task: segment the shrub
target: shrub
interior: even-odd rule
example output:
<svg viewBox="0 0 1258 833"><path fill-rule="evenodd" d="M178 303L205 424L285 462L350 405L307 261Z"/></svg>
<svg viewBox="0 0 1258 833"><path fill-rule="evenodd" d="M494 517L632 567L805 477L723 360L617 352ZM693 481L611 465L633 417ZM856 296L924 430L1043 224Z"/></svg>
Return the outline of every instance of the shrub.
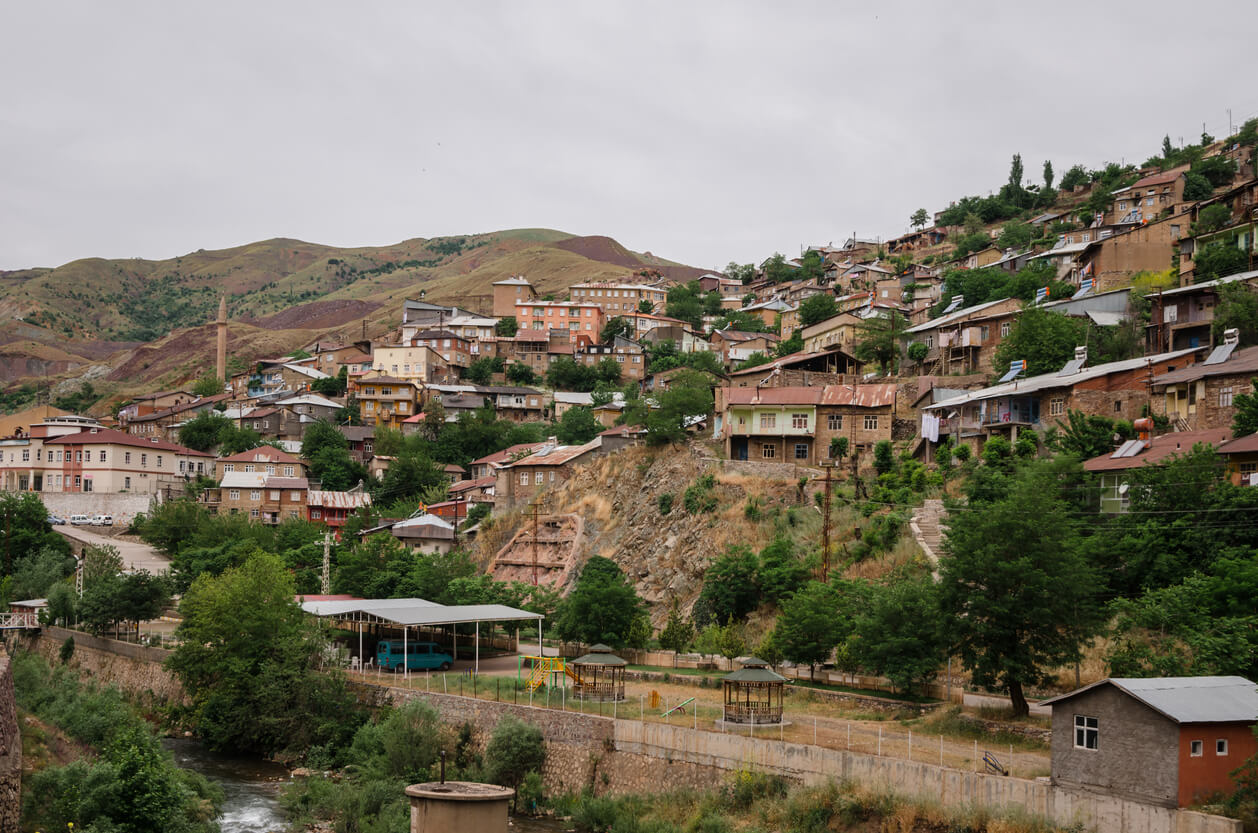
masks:
<svg viewBox="0 0 1258 833"><path fill-rule="evenodd" d="M516 789L530 773L539 773L546 759L545 743L540 730L535 726L527 724L509 715L499 721L487 746L485 756L488 762L486 775L491 782Z"/></svg>
<svg viewBox="0 0 1258 833"><path fill-rule="evenodd" d="M60 649L59 654L60 662L64 664L68 663L74 654L75 648L75 642L73 636L69 636L63 643Z"/></svg>
<svg viewBox="0 0 1258 833"><path fill-rule="evenodd" d="M667 516L671 511L673 505L674 497L672 493L664 493L659 496L657 500L657 508L661 516Z"/></svg>

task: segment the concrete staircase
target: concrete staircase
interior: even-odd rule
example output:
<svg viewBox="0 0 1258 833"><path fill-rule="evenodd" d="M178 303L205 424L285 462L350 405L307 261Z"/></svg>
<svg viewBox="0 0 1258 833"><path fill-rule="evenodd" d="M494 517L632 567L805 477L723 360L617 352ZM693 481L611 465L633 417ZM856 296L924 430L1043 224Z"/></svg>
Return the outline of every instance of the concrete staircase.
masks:
<svg viewBox="0 0 1258 833"><path fill-rule="evenodd" d="M920 506L915 509L910 521L910 527L918 544L922 549L929 561L934 579L939 581L939 557L942 553L942 539L947 527L943 522L947 515L941 499L928 499Z"/></svg>

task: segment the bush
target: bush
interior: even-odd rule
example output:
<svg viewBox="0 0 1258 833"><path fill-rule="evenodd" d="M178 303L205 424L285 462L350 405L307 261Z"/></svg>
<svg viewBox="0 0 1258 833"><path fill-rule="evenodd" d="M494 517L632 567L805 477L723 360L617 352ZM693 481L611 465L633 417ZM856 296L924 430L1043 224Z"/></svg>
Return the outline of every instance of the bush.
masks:
<svg viewBox="0 0 1258 833"><path fill-rule="evenodd" d="M664 493L659 496L657 500L657 508L661 516L667 516L671 511L673 505L674 497L672 493Z"/></svg>
<svg viewBox="0 0 1258 833"><path fill-rule="evenodd" d="M908 357L913 361L919 363L925 359L929 352L929 348L922 342L915 342L908 347Z"/></svg>
<svg viewBox="0 0 1258 833"><path fill-rule="evenodd" d="M540 774L546 758L546 747L541 731L535 726L527 724L509 714L497 723L486 750L487 768L486 775L491 782L514 789L518 788L528 774Z"/></svg>
<svg viewBox="0 0 1258 833"><path fill-rule="evenodd" d="M75 650L75 642L72 635L64 640L59 652L59 657L60 661L63 665L69 662L73 655Z"/></svg>
<svg viewBox="0 0 1258 833"><path fill-rule="evenodd" d="M683 494L683 507L688 514L692 515L715 512L717 506L717 498L712 492L715 480L713 475L707 474L697 479L694 484L687 488Z"/></svg>
<svg viewBox="0 0 1258 833"><path fill-rule="evenodd" d="M886 440L882 440L875 443L874 454L874 464L876 471L880 474L885 474L891 471L894 466L894 459L892 446L890 441Z"/></svg>

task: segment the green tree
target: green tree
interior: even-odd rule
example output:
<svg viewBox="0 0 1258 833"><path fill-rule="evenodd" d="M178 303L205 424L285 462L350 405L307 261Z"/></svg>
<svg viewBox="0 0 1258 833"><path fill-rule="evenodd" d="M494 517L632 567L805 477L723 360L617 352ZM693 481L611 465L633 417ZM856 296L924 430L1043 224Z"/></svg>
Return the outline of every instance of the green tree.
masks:
<svg viewBox="0 0 1258 833"><path fill-rule="evenodd" d="M782 357L790 355L803 350L804 344L802 336L802 329L796 329L789 337L782 340L774 350L774 355L778 357Z"/></svg>
<svg viewBox="0 0 1258 833"><path fill-rule="evenodd" d="M1010 334L1004 338L998 346L994 358L995 366L999 369L1006 369L1012 361L1021 359L1027 361L1024 377L1058 371L1073 357L1076 346L1083 344L1085 324L1062 314L1045 310L1039 307L1030 306L1023 309L1013 324Z"/></svg>
<svg viewBox="0 0 1258 833"><path fill-rule="evenodd" d="M530 385L536 383L537 377L534 371L529 365L518 362L514 362L506 366L506 377L509 382L516 385Z"/></svg>
<svg viewBox="0 0 1258 833"><path fill-rule="evenodd" d="M744 284L750 283L755 278L756 270L754 264L741 264L731 261L727 265L724 273L726 277L739 281Z"/></svg>
<svg viewBox="0 0 1258 833"><path fill-rule="evenodd" d="M494 373L503 371L503 360L495 356L484 356L473 361L466 371L465 375L468 380L476 384L486 385L491 382Z"/></svg>
<svg viewBox="0 0 1258 833"><path fill-rule="evenodd" d="M583 406L575 406L567 409L556 426L556 438L563 445L580 445L590 441L603 430L603 426L599 424L595 418L591 409Z"/></svg>
<svg viewBox="0 0 1258 833"><path fill-rule="evenodd" d="M226 433L235 430L235 425L232 420L212 410L206 410L200 412L181 426L178 433L179 443L194 450L207 452L219 444Z"/></svg>
<svg viewBox="0 0 1258 833"><path fill-rule="evenodd" d="M84 594L78 606L78 614L82 622L94 633L101 634L111 627L130 622L138 623L156 618L170 601L171 589L168 581L162 576L154 576L144 571L124 575L114 574L84 583Z"/></svg>
<svg viewBox="0 0 1258 833"><path fill-rule="evenodd" d="M913 228L920 230L926 226L929 221L929 216L926 208L918 208L910 217L910 223Z"/></svg>
<svg viewBox="0 0 1258 833"><path fill-rule="evenodd" d="M75 559L62 549L45 547L19 561L12 574L12 582L9 586L9 597L14 600L45 598L52 588L74 571Z"/></svg>
<svg viewBox="0 0 1258 833"><path fill-rule="evenodd" d="M1050 468L1035 463L1022 469L993 500L967 505L967 511L951 513L946 539L947 556L941 562L940 605L952 622L951 643L978 685L1004 687L1009 693L1015 716L1025 716L1029 710L1023 686L1037 684L1048 677L1047 669L1078 660L1082 643L1098 630L1102 617L1097 595L1102 579L1079 552L1077 530Z"/></svg>
<svg viewBox="0 0 1258 833"><path fill-rule="evenodd" d="M764 602L779 603L788 598L804 585L808 581L811 571L810 565L801 558L789 538L778 537L760 551L754 584L760 589Z"/></svg>
<svg viewBox="0 0 1258 833"><path fill-rule="evenodd" d="M546 745L542 732L534 725L525 723L511 715L507 715L497 722L485 751L485 756L488 763L486 772L487 780L491 783L517 790L530 772L540 774L546 759Z"/></svg>
<svg viewBox="0 0 1258 833"><path fill-rule="evenodd" d="M1232 426L1233 435L1237 437L1248 436L1258 432L1258 378L1251 378L1251 385L1252 393L1244 394L1237 394L1234 398L1235 411Z"/></svg>
<svg viewBox="0 0 1258 833"><path fill-rule="evenodd" d="M645 614L644 605L634 589L618 566L609 559L594 555L585 564L572 591L559 609L555 627L559 636L565 640L582 642L588 644L605 643L614 647L623 647L626 643L634 623Z"/></svg>
<svg viewBox="0 0 1258 833"><path fill-rule="evenodd" d="M4 560L0 563L0 575L12 575L26 559L34 557L46 550L68 554L69 546L64 536L53 531L47 520L48 512L36 493L29 492L0 492L0 536L3 540L0 555Z"/></svg>
<svg viewBox="0 0 1258 833"><path fill-rule="evenodd" d="M684 653L694 641L695 631L693 624L687 621L682 617L677 599L674 597L670 603L669 615L664 628L660 631L659 642L662 649L672 651L676 653Z"/></svg>
<svg viewBox="0 0 1258 833"><path fill-rule="evenodd" d="M1170 139L1169 135L1165 135L1163 141L1161 149L1161 154L1164 159L1171 159L1176 155L1176 151Z"/></svg>
<svg viewBox="0 0 1258 833"><path fill-rule="evenodd" d="M803 301L800 306L799 312L801 325L807 327L832 317L838 313L837 304L834 296L828 293L815 295Z"/></svg>
<svg viewBox="0 0 1258 833"><path fill-rule="evenodd" d="M764 277L774 284L782 283L788 281L792 278L794 270L783 255L775 252L771 257L766 260L762 266Z"/></svg>
<svg viewBox="0 0 1258 833"><path fill-rule="evenodd" d="M704 625L711 622L741 621L760 604L760 590L757 580L759 565L756 555L749 547L737 545L729 548L709 565L704 574L703 587L695 604L694 617L697 624Z"/></svg>
<svg viewBox="0 0 1258 833"><path fill-rule="evenodd" d="M1043 167L1043 178L1045 191L1052 189L1054 176L1053 166L1051 160L1045 160Z"/></svg>
<svg viewBox="0 0 1258 833"><path fill-rule="evenodd" d="M1114 435L1129 438L1134 435L1134 430L1130 423L1116 421L1103 416L1085 414L1081 411L1073 409L1067 412L1065 422L1049 435L1049 445L1057 452L1073 455L1082 460L1087 460L1114 449Z"/></svg>
<svg viewBox="0 0 1258 833"><path fill-rule="evenodd" d="M1224 332L1230 329L1237 329L1241 345L1258 345L1258 292L1253 289L1243 280L1220 285L1217 289L1218 298L1211 327L1215 344L1223 344Z"/></svg>
<svg viewBox="0 0 1258 833"><path fill-rule="evenodd" d="M1192 234L1196 235L1205 234L1216 231L1231 223L1232 214L1230 205L1222 203L1216 203L1202 208L1199 213L1197 221L1192 225Z"/></svg>
<svg viewBox="0 0 1258 833"><path fill-rule="evenodd" d="M637 312L644 314L653 314L655 310L654 304L645 298L638 301ZM632 333L630 335L631 338Z"/></svg>
<svg viewBox="0 0 1258 833"><path fill-rule="evenodd" d="M348 440L335 425L324 420L319 420L310 424L303 435L301 456L308 462L311 477L320 480L323 489L334 491L348 490L368 478L366 470L350 456Z"/></svg>
<svg viewBox="0 0 1258 833"><path fill-rule="evenodd" d="M685 321L695 328L702 326L703 306L698 281L693 281L687 284L673 287L668 290L666 297L665 315Z"/></svg>
<svg viewBox="0 0 1258 833"><path fill-rule="evenodd" d="M935 676L947 653L946 625L940 609L937 586L929 577L908 578L900 577L885 584L873 586L867 603L857 610L854 623L854 638L849 642L853 657L863 668L889 678L899 690L910 690L929 683Z"/></svg>
<svg viewBox="0 0 1258 833"><path fill-rule="evenodd" d="M513 338L518 332L518 322L514 315L509 315L499 319L495 327L495 331L497 336L505 338Z"/></svg>
<svg viewBox="0 0 1258 833"><path fill-rule="evenodd" d="M1189 171L1185 176L1185 185L1183 193L1184 200L1196 201L1209 199L1213 196L1214 188L1206 177L1194 171Z"/></svg>
<svg viewBox="0 0 1258 833"><path fill-rule="evenodd" d="M1003 225L1001 234L996 243L1002 248L1020 250L1027 248L1035 236L1035 230L1030 224L1016 220L1010 220Z"/></svg>
<svg viewBox="0 0 1258 833"><path fill-rule="evenodd" d="M1248 254L1234 243L1212 242L1200 248L1194 256L1194 283L1200 283L1235 274L1244 271L1248 265Z"/></svg>
<svg viewBox="0 0 1258 833"><path fill-rule="evenodd" d="M631 338L634 334L633 330L633 326L627 318L620 316L614 316L606 322L599 335L600 343L607 344L612 343L615 337Z"/></svg>
<svg viewBox="0 0 1258 833"><path fill-rule="evenodd" d="M657 407L648 411L646 417L646 439L649 445L677 444L685 441L688 418L711 414L713 407L713 396L708 377L696 371L685 371L677 374L672 380L669 388L656 395Z"/></svg>
<svg viewBox="0 0 1258 833"><path fill-rule="evenodd" d="M1080 165L1075 165L1069 169L1060 182L1060 188L1064 191L1071 192L1077 187L1087 184L1088 180L1088 174L1084 167Z"/></svg>
<svg viewBox="0 0 1258 833"><path fill-rule="evenodd" d="M202 397L214 396L223 392L225 384L224 381L212 373L208 373L198 378L193 384L191 390L195 396Z"/></svg>
<svg viewBox="0 0 1258 833"><path fill-rule="evenodd" d="M838 592L834 586L812 580L784 603L774 633L774 642L786 659L799 664L808 663L815 676L815 666L826 661L837 644L845 637L850 624L840 613L841 606Z"/></svg>
<svg viewBox="0 0 1258 833"><path fill-rule="evenodd" d="M324 396L333 397L338 397L346 395L348 384L348 366L342 365L336 375L313 380L310 384L311 391Z"/></svg>
<svg viewBox="0 0 1258 833"><path fill-rule="evenodd" d="M590 392L600 379L594 367L578 362L567 356L562 356L552 362L546 373L547 384L557 390L581 392Z"/></svg>
<svg viewBox="0 0 1258 833"><path fill-rule="evenodd" d="M191 715L201 737L210 748L269 755L284 749L303 750L317 744L345 744L362 718L340 675L317 671L325 639L296 603L292 578L278 556L256 551L245 563L216 577L202 576L195 580L181 601L180 643L168 661L190 698Z"/></svg>
<svg viewBox="0 0 1258 833"><path fill-rule="evenodd" d="M448 481L442 466L430 458L425 450L408 447L388 466L376 494L382 505L414 497L435 486L444 486Z"/></svg>
<svg viewBox="0 0 1258 833"><path fill-rule="evenodd" d="M906 319L897 310L890 310L887 316L876 316L862 322L858 329L858 340L854 350L855 357L864 362L877 362L883 374L888 374L896 372L900 355L900 336L907 325Z"/></svg>

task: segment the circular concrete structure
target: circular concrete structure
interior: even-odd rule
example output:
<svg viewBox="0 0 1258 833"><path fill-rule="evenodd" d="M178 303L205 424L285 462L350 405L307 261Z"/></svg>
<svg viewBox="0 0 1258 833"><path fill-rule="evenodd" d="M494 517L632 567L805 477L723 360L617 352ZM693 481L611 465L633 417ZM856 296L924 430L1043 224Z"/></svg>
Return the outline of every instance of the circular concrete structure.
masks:
<svg viewBox="0 0 1258 833"><path fill-rule="evenodd" d="M411 804L411 833L503 833L507 830L509 801L514 797L514 790L496 785L457 781L423 783L409 786L404 790Z"/></svg>

